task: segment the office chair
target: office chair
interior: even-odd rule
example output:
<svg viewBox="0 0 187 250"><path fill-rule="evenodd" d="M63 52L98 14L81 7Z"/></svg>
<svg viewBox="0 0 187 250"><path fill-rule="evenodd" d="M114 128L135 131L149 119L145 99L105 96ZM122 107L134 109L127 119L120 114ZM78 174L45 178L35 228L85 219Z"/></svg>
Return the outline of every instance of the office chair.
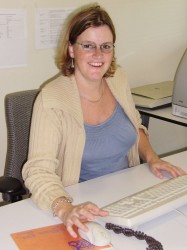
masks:
<svg viewBox="0 0 187 250"><path fill-rule="evenodd" d="M7 130L7 150L5 164L4 175L0 177L0 191L2 194L3 200L2 205L7 202L10 203L22 200L23 196L24 195L29 193L27 189L24 186L21 172L23 165L27 159L28 148L30 127L33 105L36 97L39 92L39 89L35 89L33 90L29 90L12 93L5 95L5 114Z"/></svg>

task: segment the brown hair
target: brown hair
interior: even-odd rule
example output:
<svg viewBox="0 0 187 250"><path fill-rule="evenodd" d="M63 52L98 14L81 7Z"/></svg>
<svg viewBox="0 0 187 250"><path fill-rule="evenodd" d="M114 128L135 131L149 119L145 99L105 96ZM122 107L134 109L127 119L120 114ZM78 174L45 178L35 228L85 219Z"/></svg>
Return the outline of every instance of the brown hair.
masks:
<svg viewBox="0 0 187 250"><path fill-rule="evenodd" d="M63 30L60 37L56 53L55 61L56 65L61 71L63 75L68 76L72 75L74 72L74 68L71 67L71 62L72 60L69 54L68 47L69 43L73 45L76 41L77 37L83 32L90 27L97 27L107 25L110 29L112 33L113 37L113 44L116 40L116 35L114 26L112 21L110 17L107 12L96 3L95 4L91 3L93 4L86 5L80 8L70 14L66 20L64 24ZM105 77L113 76L115 72L116 68L116 60L114 56L111 65L107 72L105 73Z"/></svg>

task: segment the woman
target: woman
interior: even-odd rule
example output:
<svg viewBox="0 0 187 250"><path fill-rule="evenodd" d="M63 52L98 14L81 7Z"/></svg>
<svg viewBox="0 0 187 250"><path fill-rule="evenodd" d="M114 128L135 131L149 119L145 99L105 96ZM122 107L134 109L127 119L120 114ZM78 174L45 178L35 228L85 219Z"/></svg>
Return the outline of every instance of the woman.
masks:
<svg viewBox="0 0 187 250"><path fill-rule="evenodd" d="M43 88L38 96L34 106L30 137L28 160L23 169L23 176L25 184L32 194L32 198L39 207L50 210L62 220L66 226L68 231L73 237L77 236L73 228L73 224L84 231L88 230L81 219L91 220L98 216L107 216L107 212L90 202L74 206L70 196L63 187L70 185L139 164L139 156L148 163L150 169L157 177L162 178L162 170L168 171L173 177L184 174L183 170L159 159L152 149L149 143L146 130L141 124L140 115L134 106L125 74L121 68L116 66L115 54L114 52L116 36L114 26L107 12L95 3L77 10L68 20L57 51L56 63L62 74Z"/></svg>

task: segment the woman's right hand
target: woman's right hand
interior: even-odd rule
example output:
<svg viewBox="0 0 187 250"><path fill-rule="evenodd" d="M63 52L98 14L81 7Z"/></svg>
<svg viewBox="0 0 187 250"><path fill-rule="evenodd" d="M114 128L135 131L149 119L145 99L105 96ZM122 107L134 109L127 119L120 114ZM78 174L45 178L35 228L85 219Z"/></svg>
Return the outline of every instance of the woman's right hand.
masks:
<svg viewBox="0 0 187 250"><path fill-rule="evenodd" d="M107 216L108 214L108 212L101 209L96 205L95 204L90 202L86 202L75 206L70 203L64 203L62 207L58 209L56 215L62 220L66 227L68 232L72 237L76 238L77 236L76 232L74 230L73 226L75 225L76 227L81 229L86 232L88 231L88 228L84 225L83 221L87 221L94 220L96 216Z"/></svg>

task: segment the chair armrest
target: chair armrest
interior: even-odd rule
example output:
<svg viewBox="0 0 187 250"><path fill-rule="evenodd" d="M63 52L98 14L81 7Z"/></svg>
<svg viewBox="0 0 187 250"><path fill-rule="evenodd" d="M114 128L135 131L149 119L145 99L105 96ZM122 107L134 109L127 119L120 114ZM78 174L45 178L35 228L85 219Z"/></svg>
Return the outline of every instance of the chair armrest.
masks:
<svg viewBox="0 0 187 250"><path fill-rule="evenodd" d="M15 193L23 189L22 183L17 179L13 177L9 177L1 176L0 179L0 192L2 193L6 193L10 194Z"/></svg>

